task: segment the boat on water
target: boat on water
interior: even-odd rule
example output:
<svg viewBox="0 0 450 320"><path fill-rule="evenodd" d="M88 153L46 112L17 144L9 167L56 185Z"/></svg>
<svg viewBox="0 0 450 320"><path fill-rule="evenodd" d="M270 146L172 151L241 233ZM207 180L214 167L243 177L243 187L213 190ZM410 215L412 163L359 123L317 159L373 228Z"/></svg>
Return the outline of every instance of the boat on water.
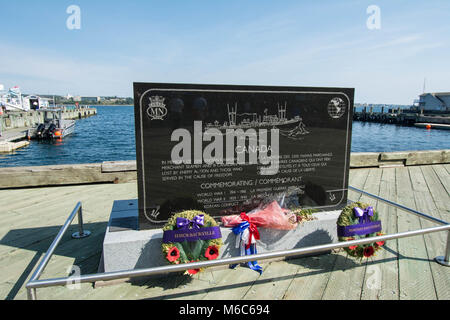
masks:
<svg viewBox="0 0 450 320"><path fill-rule="evenodd" d="M43 123L39 123L34 127L28 130L27 136L29 140L30 139L44 140L45 139L49 140L56 139L60 139L65 137L73 133L75 129L75 120L66 120L62 119L62 114L61 110L57 110L56 112L52 112L52 118L46 119Z"/></svg>
<svg viewBox="0 0 450 320"><path fill-rule="evenodd" d="M28 111L33 110L46 109L50 107L50 101L53 101L53 105L55 100L53 99L44 98L36 95L32 95L24 96L21 91L20 87L18 86L13 87L6 91L3 85L0 85L0 105L4 106L6 111Z"/></svg>
<svg viewBox="0 0 450 320"><path fill-rule="evenodd" d="M432 123L415 123L413 124L417 127L425 128L428 129L428 130L433 128L434 129L439 129L450 130L450 124Z"/></svg>

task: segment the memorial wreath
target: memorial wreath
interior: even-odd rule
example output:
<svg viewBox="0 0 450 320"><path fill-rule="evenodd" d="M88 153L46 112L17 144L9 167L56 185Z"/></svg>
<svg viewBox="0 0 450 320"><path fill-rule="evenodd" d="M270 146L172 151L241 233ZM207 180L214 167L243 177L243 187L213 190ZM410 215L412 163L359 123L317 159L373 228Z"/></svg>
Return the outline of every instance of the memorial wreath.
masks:
<svg viewBox="0 0 450 320"><path fill-rule="evenodd" d="M175 214L171 217L163 228L163 236L162 251L165 258L172 264L176 264L210 260L216 259L219 255L219 251L222 244L220 228L215 220L207 214L203 212L194 210L190 210ZM202 270L200 269L188 269L185 274L193 275Z"/></svg>
<svg viewBox="0 0 450 320"><path fill-rule="evenodd" d="M378 218L378 214L373 207L367 204L359 202L355 202L345 207L342 211L337 221L337 232L339 241L348 241L383 235L381 226L381 222ZM355 245L343 248L350 256L362 259L364 258L368 258L375 255L375 252L381 249L385 242L383 241L374 242L362 245Z"/></svg>

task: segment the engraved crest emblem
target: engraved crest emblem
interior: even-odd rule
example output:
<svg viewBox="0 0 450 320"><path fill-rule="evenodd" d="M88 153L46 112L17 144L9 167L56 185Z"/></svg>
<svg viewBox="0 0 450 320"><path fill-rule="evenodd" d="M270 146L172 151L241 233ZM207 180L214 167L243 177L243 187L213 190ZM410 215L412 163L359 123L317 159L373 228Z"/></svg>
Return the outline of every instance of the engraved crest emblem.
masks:
<svg viewBox="0 0 450 320"><path fill-rule="evenodd" d="M328 112L331 118L336 119L341 118L344 113L345 113L346 109L346 104L343 99L339 98L340 97L336 97L332 99L331 99L327 107Z"/></svg>
<svg viewBox="0 0 450 320"><path fill-rule="evenodd" d="M150 96L149 98L150 102L147 109L147 113L151 119L152 120L163 120L165 116L166 116L168 111L165 104L164 103L165 98L160 96Z"/></svg>

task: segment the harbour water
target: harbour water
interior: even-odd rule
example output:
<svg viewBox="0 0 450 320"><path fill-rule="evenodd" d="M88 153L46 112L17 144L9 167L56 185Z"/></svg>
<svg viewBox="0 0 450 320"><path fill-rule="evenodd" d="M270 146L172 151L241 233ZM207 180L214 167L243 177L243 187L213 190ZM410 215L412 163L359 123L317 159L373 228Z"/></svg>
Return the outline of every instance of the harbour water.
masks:
<svg viewBox="0 0 450 320"><path fill-rule="evenodd" d="M0 154L0 167L54 165L59 164L96 163L106 161L135 160L134 112L134 108L130 106L97 106L98 115L85 119L77 120L76 124L75 133L59 142L42 142L32 141L29 146L18 150L11 154ZM355 121L353 125L352 136L352 152L383 152L413 150L427 150L450 149L450 130L428 130L421 128Z"/></svg>

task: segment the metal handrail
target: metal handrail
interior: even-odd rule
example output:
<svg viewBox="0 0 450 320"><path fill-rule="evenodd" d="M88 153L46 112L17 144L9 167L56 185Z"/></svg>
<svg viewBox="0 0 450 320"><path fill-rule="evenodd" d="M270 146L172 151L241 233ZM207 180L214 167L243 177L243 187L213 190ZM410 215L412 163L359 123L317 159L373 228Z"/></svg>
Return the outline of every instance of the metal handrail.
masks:
<svg viewBox="0 0 450 320"><path fill-rule="evenodd" d="M340 248L357 245L408 237L430 233L444 231L450 231L450 225L446 222L429 216L412 209L408 208L350 186L348 188L353 190L382 201L401 209L432 221L443 225L435 227L379 236L356 240L307 247L303 248L270 252L229 258L197 262L140 269L135 269L84 275L73 277L58 278L39 280L39 277L44 269L65 232L77 213L79 214L80 231L83 234L81 203L78 203L65 223L58 234L30 280L26 285L28 299L36 300L36 288L55 286L62 286L74 281L81 283L139 277L183 271L189 269L196 269L200 268L224 265L229 265L257 260L261 260L292 256L300 256L314 253L318 253ZM447 242L445 257L436 257L436 261L446 266L450 266L449 258L450 256L450 233Z"/></svg>
<svg viewBox="0 0 450 320"><path fill-rule="evenodd" d="M362 194L380 201L400 209L414 214L420 217L436 223L444 225L448 224L448 222L442 220L428 215L420 212L416 210L409 208L397 203L391 201L380 197L362 190L356 188L348 185L348 189L358 192Z"/></svg>
<svg viewBox="0 0 450 320"><path fill-rule="evenodd" d="M72 236L74 238L83 238L90 235L90 231L84 230L83 226L82 213L82 206L81 202L78 202L72 212L67 219L55 238L44 256L33 274L28 282L27 287L28 289L28 284L38 280L47 265L63 236L72 222L76 215L78 214L79 226L79 232L74 233ZM28 299L35 299L36 294L35 290L27 290Z"/></svg>

